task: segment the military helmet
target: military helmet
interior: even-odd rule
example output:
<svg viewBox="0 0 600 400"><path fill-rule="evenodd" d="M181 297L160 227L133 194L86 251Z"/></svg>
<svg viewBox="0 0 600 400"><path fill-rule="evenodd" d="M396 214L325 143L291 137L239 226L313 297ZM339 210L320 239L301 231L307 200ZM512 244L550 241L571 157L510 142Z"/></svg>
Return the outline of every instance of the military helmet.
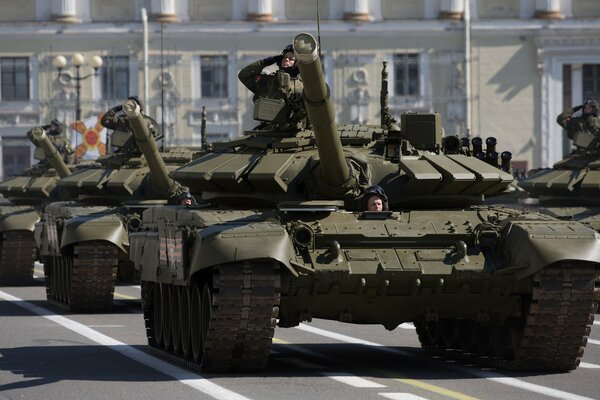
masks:
<svg viewBox="0 0 600 400"><path fill-rule="evenodd" d="M583 104L584 108L584 113L590 115L598 116L598 103L594 100L590 98L587 98L584 102ZM585 113L585 106L591 106L592 110L590 113Z"/></svg>
<svg viewBox="0 0 600 400"><path fill-rule="evenodd" d="M373 196L377 196L382 200L383 204L383 210L386 211L389 209L388 200L387 196L384 190L380 186L375 185L368 187L365 191L363 198L364 198L364 209L367 209L367 204L369 199Z"/></svg>

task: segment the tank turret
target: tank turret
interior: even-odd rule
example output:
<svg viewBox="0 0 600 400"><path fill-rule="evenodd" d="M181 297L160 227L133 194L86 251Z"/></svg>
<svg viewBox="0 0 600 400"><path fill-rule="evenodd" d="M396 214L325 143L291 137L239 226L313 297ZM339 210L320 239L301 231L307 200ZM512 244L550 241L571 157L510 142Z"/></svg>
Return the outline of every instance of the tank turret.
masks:
<svg viewBox="0 0 600 400"><path fill-rule="evenodd" d="M59 177L64 178L72 173L64 161L62 156L57 149L52 143L48 137L45 131L42 127L36 127L31 130L30 140L38 148L42 149L47 161L58 173Z"/></svg>

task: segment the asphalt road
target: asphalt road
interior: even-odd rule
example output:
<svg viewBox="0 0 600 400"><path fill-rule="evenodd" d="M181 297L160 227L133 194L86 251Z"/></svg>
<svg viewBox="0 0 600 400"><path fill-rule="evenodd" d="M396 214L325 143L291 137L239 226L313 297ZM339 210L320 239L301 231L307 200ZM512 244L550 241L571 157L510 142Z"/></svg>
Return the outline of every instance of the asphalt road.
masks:
<svg viewBox="0 0 600 400"><path fill-rule="evenodd" d="M0 399L87 399L145 399L253 399L258 400L305 399L390 399L394 400L445 399L471 400L476 399L600 399L600 323L595 322L581 367L567 374L525 374L488 370L432 358L421 352L414 328L406 323L390 333L380 326L363 326L320 320L294 328L276 329L271 361L267 370L254 374L200 375L161 360L146 352L144 328L139 303L139 286L119 286L116 291L114 310L109 313L88 315L69 313L46 302L43 281L40 277L35 287L0 287Z"/></svg>

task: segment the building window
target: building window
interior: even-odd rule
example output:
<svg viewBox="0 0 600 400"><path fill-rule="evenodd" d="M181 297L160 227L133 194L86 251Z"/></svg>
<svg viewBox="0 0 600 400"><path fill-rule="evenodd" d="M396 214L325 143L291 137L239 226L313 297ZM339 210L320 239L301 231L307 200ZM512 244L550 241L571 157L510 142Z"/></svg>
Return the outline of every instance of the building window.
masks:
<svg viewBox="0 0 600 400"><path fill-rule="evenodd" d="M102 98L106 100L122 100L126 99L130 96L129 91L130 78L129 69L129 56L112 56L104 59L105 63L101 68L102 92Z"/></svg>
<svg viewBox="0 0 600 400"><path fill-rule="evenodd" d="M394 57L394 80L395 78L394 87L396 96L416 96L420 94L419 73L419 54L396 54Z"/></svg>
<svg viewBox="0 0 600 400"><path fill-rule="evenodd" d="M228 97L227 64L227 56L206 55L200 57L201 91L201 98L224 98Z"/></svg>
<svg viewBox="0 0 600 400"><path fill-rule="evenodd" d="M22 173L26 169L30 167L30 146L10 146L5 144L2 149L2 157L4 177L6 177Z"/></svg>
<svg viewBox="0 0 600 400"><path fill-rule="evenodd" d="M600 64L589 64L587 65L583 65L583 91L584 89L583 97L584 99L589 98L595 99L600 98Z"/></svg>
<svg viewBox="0 0 600 400"><path fill-rule="evenodd" d="M2 57L0 60L1 82L1 100L10 101L29 100L29 59L25 57L11 58L13 57Z"/></svg>

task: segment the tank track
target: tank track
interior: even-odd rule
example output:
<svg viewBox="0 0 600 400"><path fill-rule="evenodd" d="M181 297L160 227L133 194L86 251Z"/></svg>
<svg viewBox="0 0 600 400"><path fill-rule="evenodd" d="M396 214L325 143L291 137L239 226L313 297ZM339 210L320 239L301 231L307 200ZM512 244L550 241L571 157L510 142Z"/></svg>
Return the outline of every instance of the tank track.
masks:
<svg viewBox="0 0 600 400"><path fill-rule="evenodd" d="M59 257L55 256L46 258L44 265L46 280L46 287L47 299L53 303L74 312L99 312L111 310L117 273L118 255L116 246L101 242L86 242L81 244L76 244L74 248L74 255Z"/></svg>
<svg viewBox="0 0 600 400"><path fill-rule="evenodd" d="M1 233L0 250L0 285L25 285L33 283L33 272L35 260L37 259L37 247L33 236L33 232L27 231L9 231Z"/></svg>
<svg viewBox="0 0 600 400"><path fill-rule="evenodd" d="M211 372L221 372L237 370L252 371L264 369L268 363L276 319L279 311L280 291L280 277L277 262L246 262L215 267L212 274L188 287L142 281L142 295L147 337L151 352L170 361L180 364L190 369ZM193 306L188 313L172 313L168 316L160 316L165 325L173 324L175 332L157 332L156 291L163 293L179 293L181 299L192 298L195 288L204 286L211 288L211 299L210 316L205 316L209 327L202 327L203 337L203 350L201 356L194 356L189 339L187 346L182 338L187 333L194 336ZM177 315L188 314L187 323ZM164 299L161 297L160 311L165 309ZM170 304L183 304L174 299Z"/></svg>
<svg viewBox="0 0 600 400"><path fill-rule="evenodd" d="M539 271L533 278L533 290L531 295L523 298L523 315L518 319L508 319L504 325L499 327L486 326L478 321L454 319L441 319L435 322L416 322L417 333L423 349L434 355L471 364L509 370L526 370L564 372L575 369L580 363L598 304L600 289L597 285L599 270L592 265L573 262L564 262Z"/></svg>

